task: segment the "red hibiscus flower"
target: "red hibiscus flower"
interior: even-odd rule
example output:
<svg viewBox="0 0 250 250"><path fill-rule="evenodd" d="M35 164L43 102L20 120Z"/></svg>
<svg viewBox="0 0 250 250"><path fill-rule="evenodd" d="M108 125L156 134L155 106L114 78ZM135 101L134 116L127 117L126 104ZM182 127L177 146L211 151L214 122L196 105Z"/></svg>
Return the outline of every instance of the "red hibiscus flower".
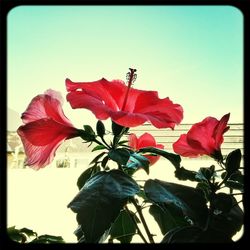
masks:
<svg viewBox="0 0 250 250"><path fill-rule="evenodd" d="M201 155L208 155L219 160L223 159L222 158L221 153L221 145L223 142L223 134L230 128L227 125L230 116L230 112L221 118L221 120L217 120L216 118L212 117L207 117L202 121L193 125L190 130L186 134L182 134L178 140L173 144L174 152L183 156L194 157Z"/></svg>
<svg viewBox="0 0 250 250"><path fill-rule="evenodd" d="M122 80L117 80L109 81L103 78L93 82L73 82L66 78L66 87L68 92L67 99L73 109L78 108L85 108L91 110L97 118L97 119L104 120L110 117L113 121L122 126L127 127L134 127L142 124L148 121L158 128L166 128L168 127L173 129L175 125L180 123L183 118L183 108L178 104L174 104L169 98L159 99L157 91L146 91L135 89L131 87L131 81L126 85Z"/></svg>
<svg viewBox="0 0 250 250"><path fill-rule="evenodd" d="M137 139L137 136L133 133L129 135L129 146L133 149L137 151L138 150L145 147L153 147L161 149L165 148L163 147L165 146L161 144L157 144L154 137L150 134L149 133L145 133L139 137ZM143 155L149 160L150 164L151 165L152 165L158 161L160 157L159 155L157 156Z"/></svg>
<svg viewBox="0 0 250 250"><path fill-rule="evenodd" d="M65 116L62 109L62 98L59 92L48 90L44 93L33 98L26 111L22 115L21 117L25 125L20 126L17 131L22 141L27 158L25 164L37 170L46 166L53 160L56 150L65 139L69 139L78 136L78 131Z"/></svg>

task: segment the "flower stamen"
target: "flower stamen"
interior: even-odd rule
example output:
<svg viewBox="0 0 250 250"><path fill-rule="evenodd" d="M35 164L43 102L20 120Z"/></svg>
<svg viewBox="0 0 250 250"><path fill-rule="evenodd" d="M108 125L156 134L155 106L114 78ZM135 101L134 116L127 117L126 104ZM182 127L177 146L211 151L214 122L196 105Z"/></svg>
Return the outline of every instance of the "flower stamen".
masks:
<svg viewBox="0 0 250 250"><path fill-rule="evenodd" d="M127 81L128 85L128 86L125 96L121 110L123 111L126 105L129 91L133 82L136 80L137 76L138 75L134 73L138 70L130 68L129 67L130 72L127 73L126 78L128 82Z"/></svg>

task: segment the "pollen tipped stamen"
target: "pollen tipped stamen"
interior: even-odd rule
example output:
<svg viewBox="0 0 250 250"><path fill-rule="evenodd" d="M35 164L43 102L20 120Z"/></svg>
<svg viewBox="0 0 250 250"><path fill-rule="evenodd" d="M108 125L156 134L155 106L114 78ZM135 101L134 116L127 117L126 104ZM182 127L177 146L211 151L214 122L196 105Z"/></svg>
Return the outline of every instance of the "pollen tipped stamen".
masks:
<svg viewBox="0 0 250 250"><path fill-rule="evenodd" d="M130 68L129 67L130 72L127 73L126 78L128 82L128 86L125 96L121 110L123 111L125 108L127 102L129 91L131 87L133 82L136 80L137 76L138 75L134 73L138 70Z"/></svg>

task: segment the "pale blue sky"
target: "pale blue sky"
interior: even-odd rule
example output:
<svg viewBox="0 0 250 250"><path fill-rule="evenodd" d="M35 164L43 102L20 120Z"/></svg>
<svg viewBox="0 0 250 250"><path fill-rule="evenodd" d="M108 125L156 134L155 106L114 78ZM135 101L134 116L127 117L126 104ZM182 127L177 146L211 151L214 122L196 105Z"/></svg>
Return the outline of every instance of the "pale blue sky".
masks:
<svg viewBox="0 0 250 250"><path fill-rule="evenodd" d="M24 111L32 98L50 88L60 91L66 98L65 79L69 78L73 81L93 81L104 77L109 80L116 79L124 80L129 67L137 68L138 76L134 86L139 89L158 90L160 98L169 97L175 103L181 104L184 109L184 122L198 122L208 116L213 116L219 119L226 113L231 112L230 122L243 122L243 16L239 10L230 6L21 6L12 9L8 15L8 28L7 41L8 63L7 68L8 72L8 106L20 113ZM63 107L67 116L77 127L97 121L93 114L86 110L72 110L66 100Z"/></svg>

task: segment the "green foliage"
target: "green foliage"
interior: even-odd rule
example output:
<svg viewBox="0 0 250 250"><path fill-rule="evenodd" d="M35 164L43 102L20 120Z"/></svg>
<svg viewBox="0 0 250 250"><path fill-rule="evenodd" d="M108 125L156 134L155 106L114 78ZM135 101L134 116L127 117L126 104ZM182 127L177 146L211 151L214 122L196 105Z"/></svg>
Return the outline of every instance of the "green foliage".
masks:
<svg viewBox="0 0 250 250"><path fill-rule="evenodd" d="M102 138L105 134L105 127L102 121L98 120L98 123L97 121L96 127L97 135L101 137Z"/></svg>
<svg viewBox="0 0 250 250"><path fill-rule="evenodd" d="M46 235L40 235L40 236L35 232L33 230L26 228L18 229L14 226L7 228L7 232L10 239L16 242L21 243L41 243L45 244L52 243L65 243L65 242L61 236L56 236L50 235L44 234Z"/></svg>
<svg viewBox="0 0 250 250"><path fill-rule="evenodd" d="M149 160L145 157L144 156L134 152L133 151L130 155L129 161L128 161L126 166L127 168L131 168L135 170L139 169L140 168L144 169L148 175L149 173Z"/></svg>
<svg viewBox="0 0 250 250"><path fill-rule="evenodd" d="M180 167L181 157L178 155L171 153L168 152L157 148L151 147L144 147L146 148L142 148L137 152L144 153L151 153L162 156L163 157L169 160L175 167L175 168L179 168Z"/></svg>
<svg viewBox="0 0 250 250"><path fill-rule="evenodd" d="M133 237L136 232L136 224L135 226L136 221L132 218L135 216L131 211L123 210L122 210L112 226L110 232L110 236L112 240L115 239L116 239L122 243L130 243Z"/></svg>
<svg viewBox="0 0 250 250"><path fill-rule="evenodd" d="M226 170L229 176L238 170L239 170L240 166L241 159L242 157L240 149L237 149L229 153L229 155L227 156L225 164Z"/></svg>
<svg viewBox="0 0 250 250"><path fill-rule="evenodd" d="M109 151L108 155L113 161L117 162L118 165L125 166L127 163L130 157L130 153L129 150L128 150L124 148L116 148L118 149L113 149Z"/></svg>
<svg viewBox="0 0 250 250"><path fill-rule="evenodd" d="M103 236L107 230L109 230L112 224L115 220L129 197L132 197L140 191L140 188L134 180L123 172L119 170L112 170L107 172L103 171L97 173L88 180L74 199L69 203L68 207L72 209L77 215L77 221L81 228L83 235L77 236L79 241L84 235L84 242L90 242L95 243L105 240Z"/></svg>

